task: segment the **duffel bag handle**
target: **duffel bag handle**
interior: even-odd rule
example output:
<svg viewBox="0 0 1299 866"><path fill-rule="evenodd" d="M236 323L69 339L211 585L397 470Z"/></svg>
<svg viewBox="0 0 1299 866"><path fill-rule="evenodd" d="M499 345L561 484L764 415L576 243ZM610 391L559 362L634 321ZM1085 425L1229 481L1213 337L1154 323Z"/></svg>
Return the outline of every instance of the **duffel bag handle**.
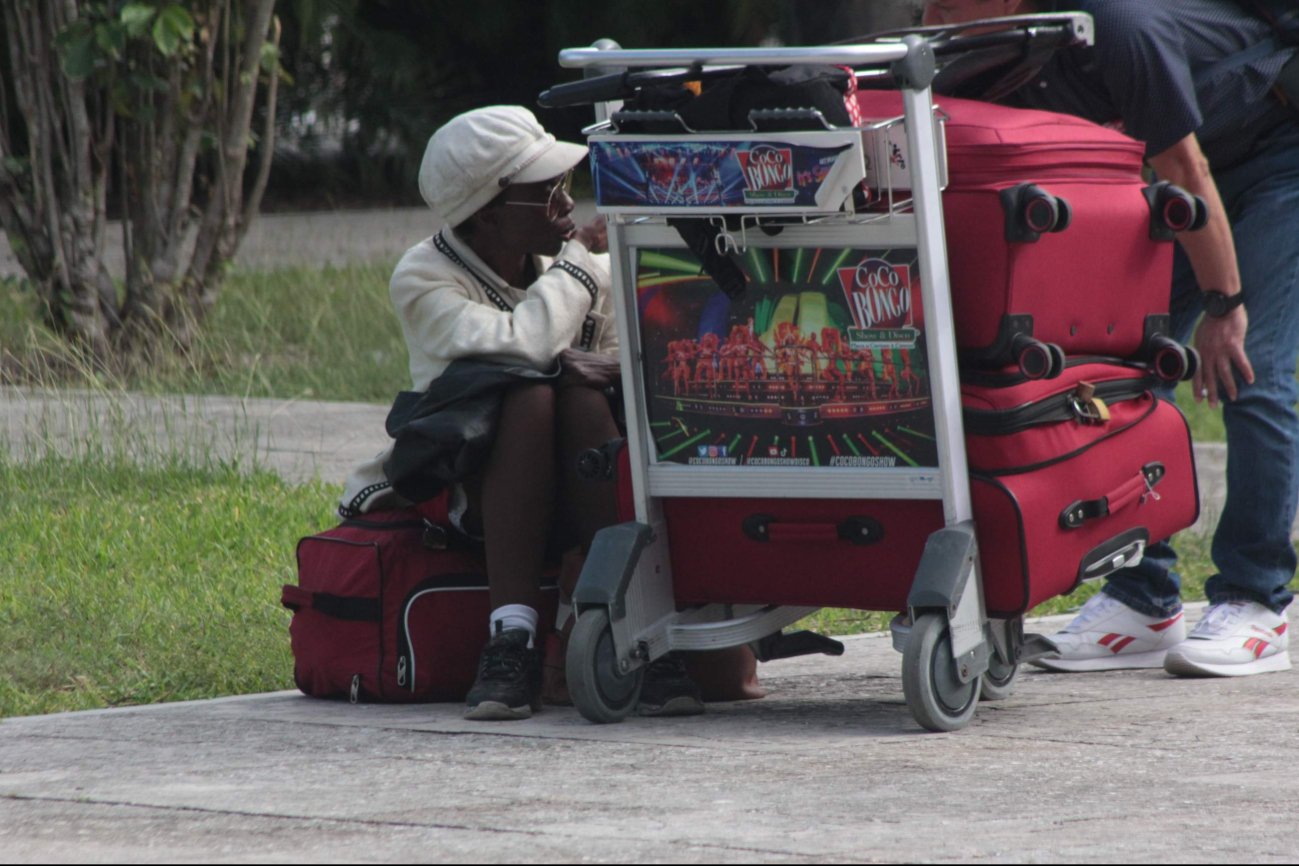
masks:
<svg viewBox="0 0 1299 866"><path fill-rule="evenodd" d="M1101 518L1117 512L1139 500L1143 502L1149 497L1160 498L1153 488L1166 476L1166 468L1163 463L1153 462L1142 467L1140 471L1104 496L1096 499L1076 501L1064 509L1059 518L1061 528L1067 530L1078 529L1090 520Z"/></svg>
<svg viewBox="0 0 1299 866"><path fill-rule="evenodd" d="M379 622L383 618L379 599L362 597L342 596L326 593L311 592L295 585L284 585L282 589L281 602L282 606L296 612L303 609L313 610L336 619L361 622Z"/></svg>
<svg viewBox="0 0 1299 866"><path fill-rule="evenodd" d="M755 514L744 519L741 526L745 536L755 541L766 543L831 543L841 540L860 546L878 543L884 538L884 526L875 518L863 516L849 517L838 523L820 522L783 522L768 514Z"/></svg>

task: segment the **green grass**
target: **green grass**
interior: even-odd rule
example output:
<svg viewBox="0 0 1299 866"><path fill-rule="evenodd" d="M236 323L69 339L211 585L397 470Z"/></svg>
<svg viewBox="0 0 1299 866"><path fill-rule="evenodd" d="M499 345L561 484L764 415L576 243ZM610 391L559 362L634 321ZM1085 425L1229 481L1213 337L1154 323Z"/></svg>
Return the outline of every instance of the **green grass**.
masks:
<svg viewBox="0 0 1299 866"><path fill-rule="evenodd" d="M6 370L11 381L80 387L119 388L150 393L177 393L387 403L409 382L407 352L386 290L393 262L339 268L310 269L292 268L266 273L233 272L224 285L221 296L196 345L186 357L163 358L107 380L39 324L33 294L18 280L0 280L0 383Z"/></svg>
<svg viewBox="0 0 1299 866"><path fill-rule="evenodd" d="M0 716L40 713L219 696L292 687L286 613L278 605L279 587L294 578L293 553L297 538L333 524L332 506L338 491L319 484L294 487L265 472L163 459L143 467L110 459L54 457L19 463L0 454L0 536L5 542L0 565Z"/></svg>

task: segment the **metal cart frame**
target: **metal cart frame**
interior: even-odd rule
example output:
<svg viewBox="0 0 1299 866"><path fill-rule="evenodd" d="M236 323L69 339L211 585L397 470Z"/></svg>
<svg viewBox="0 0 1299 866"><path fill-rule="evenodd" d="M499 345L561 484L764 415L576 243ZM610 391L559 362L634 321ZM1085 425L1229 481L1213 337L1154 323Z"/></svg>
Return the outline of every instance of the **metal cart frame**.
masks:
<svg viewBox="0 0 1299 866"><path fill-rule="evenodd" d="M560 65L588 69L812 64L849 66L873 77L888 75L902 94L911 183L910 198L895 200L889 178L876 179L889 192L883 212L854 212L850 189L868 176L866 150L873 139L860 129L737 133L746 139L815 140L849 148L851 171L841 178L832 206L733 208L713 216L739 217L739 237L726 230L727 243L743 246L759 218L779 213L785 223L779 236L759 238L762 247L797 248L815 244L862 248L915 248L918 254L938 468L828 468L686 466L657 462L647 424L647 390L638 317L634 249L682 244L663 218L672 215L710 216L698 208L664 209L656 216L640 208L601 207L609 222L636 521L609 527L596 536L573 598L579 616L568 647L567 676L576 706L589 721L618 722L634 709L645 665L671 651L719 649L758 641L814 612L818 608L712 604L678 612L674 599L668 533L660 500L665 497L788 497L942 501L945 527L929 536L911 586L906 617L895 620L894 643L903 653L902 680L907 703L919 724L931 730L957 730L969 722L979 699L1006 696L1024 651L1022 620L990 621L985 610L968 477L941 196L946 153L930 87L937 69L931 40L912 34L895 41L861 45L802 48L630 50L592 48L563 50ZM609 122L609 106L602 104L588 133L593 145L602 140L631 140ZM728 134L710 133L693 137L724 141Z"/></svg>

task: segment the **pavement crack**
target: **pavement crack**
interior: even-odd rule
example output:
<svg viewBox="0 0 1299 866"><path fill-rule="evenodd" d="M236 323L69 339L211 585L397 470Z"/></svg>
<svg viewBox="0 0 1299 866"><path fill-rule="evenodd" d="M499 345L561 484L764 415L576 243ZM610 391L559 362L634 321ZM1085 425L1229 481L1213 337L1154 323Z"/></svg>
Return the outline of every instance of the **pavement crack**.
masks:
<svg viewBox="0 0 1299 866"><path fill-rule="evenodd" d="M569 835L540 830L529 830L432 822L377 820L208 808L193 806L163 805L124 801L11 794L0 794L0 800L19 802L147 810L181 814L205 815L281 821L391 829L442 830L508 836L519 836L536 839L571 839ZM763 856L771 856L815 862L819 859L815 854L775 848L730 845L689 840L666 839L661 842L672 847ZM595 842L627 842L626 836L591 836L586 839Z"/></svg>
<svg viewBox="0 0 1299 866"><path fill-rule="evenodd" d="M36 796L16 794L0 794L0 799L22 802L49 803L68 805L85 805L207 815L215 815L286 821L324 822L345 825L355 825L372 827L422 829L440 829L540 837L547 834L537 831L436 823L411 822L285 814L278 813L208 808L193 806L166 805L88 798L77 798Z"/></svg>

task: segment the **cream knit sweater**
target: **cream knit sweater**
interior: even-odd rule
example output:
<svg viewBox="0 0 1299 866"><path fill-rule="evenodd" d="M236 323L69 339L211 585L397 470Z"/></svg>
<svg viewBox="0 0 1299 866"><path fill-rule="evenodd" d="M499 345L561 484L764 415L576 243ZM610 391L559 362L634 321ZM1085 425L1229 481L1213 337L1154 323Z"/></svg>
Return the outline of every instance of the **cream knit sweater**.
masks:
<svg viewBox="0 0 1299 866"><path fill-rule="evenodd" d="M451 229L446 229L406 251L390 280L390 297L399 319L409 354L412 391L422 391L455 360L469 358L531 366L540 370L549 369L562 351L571 347L617 355L618 343L610 285L609 255L591 253L578 241L568 241L555 259L539 257L535 260L538 279L524 290L505 284ZM390 445L352 471L345 483L341 507L365 513L390 488L381 467L391 451Z"/></svg>

